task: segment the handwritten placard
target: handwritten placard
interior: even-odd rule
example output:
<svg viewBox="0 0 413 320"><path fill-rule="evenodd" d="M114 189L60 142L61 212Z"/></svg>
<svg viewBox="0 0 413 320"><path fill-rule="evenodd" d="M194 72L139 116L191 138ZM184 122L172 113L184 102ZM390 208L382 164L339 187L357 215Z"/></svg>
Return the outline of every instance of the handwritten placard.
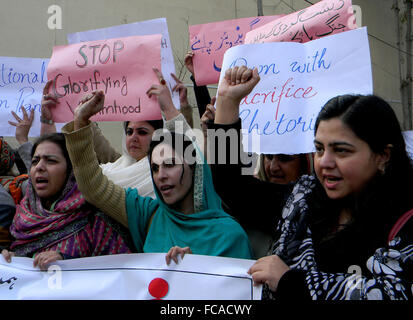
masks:
<svg viewBox="0 0 413 320"><path fill-rule="evenodd" d="M240 104L240 116L244 133L244 148L248 151L259 153L283 153L288 154L307 153L313 151L314 127L317 115L324 104L332 97L343 94L371 94L373 90L371 65L368 38L366 28L360 28L302 44L291 42L276 42L245 45L230 49L224 55L223 71L231 67L245 65L251 68L257 67L261 80L250 94L243 99Z"/></svg>
<svg viewBox="0 0 413 320"><path fill-rule="evenodd" d="M54 112L53 117L56 122L66 122L73 119L73 113L80 99L86 94L96 90L103 90L105 94L105 102L104 109L99 113L90 119L94 121L152 120L161 118L160 111L157 100L148 98L146 92L151 85L159 82L151 67L160 68L160 47L161 35L154 35L129 37L86 42L71 45L54 47L52 56L47 70L48 78L53 80L52 91L59 96L60 103Z"/></svg>
<svg viewBox="0 0 413 320"><path fill-rule="evenodd" d="M126 254L91 257L58 261L49 268L48 272L39 272L39 268L33 268L33 259L20 257L13 257L11 263L7 263L0 255L0 299L5 300L37 299L46 300L85 300L89 299L100 300L130 300L134 299L145 300L260 300L262 286L253 286L252 277L246 272L256 262L252 260L196 255L186 255L182 260L179 256L179 263L172 262L168 267L165 261L165 253L141 253L139 254ZM193 310L190 315L203 314Z"/></svg>
<svg viewBox="0 0 413 320"><path fill-rule="evenodd" d="M15 127L8 124L8 121L16 122L16 119L12 116L11 111L16 112L22 119L21 105L30 113L31 110L35 109L35 119L29 134L31 136L36 136L40 135L40 124L39 120L43 87L47 81L46 69L49 61L48 59L7 57L0 57L0 136L15 136Z"/></svg>
<svg viewBox="0 0 413 320"><path fill-rule="evenodd" d="M195 79L198 85L202 85L213 84L218 82L222 64L223 57L226 50L232 47L244 44L245 38L245 34L249 31L259 27L282 16L283 15L277 15L273 16L264 16L236 19L210 23L204 24L193 25L189 27L190 41L190 48L194 54L193 63L194 63Z"/></svg>
<svg viewBox="0 0 413 320"><path fill-rule="evenodd" d="M323 0L302 10L292 13L247 33L245 43L259 43L279 41L289 41L303 43L340 32L346 31L357 28L351 2L351 0Z"/></svg>
<svg viewBox="0 0 413 320"><path fill-rule="evenodd" d="M173 102L176 108L180 109L180 102L178 93L171 90L177 82L172 78L171 73L175 73L175 67L171 43L169 35L167 22L166 18L158 18L149 20L120 25L97 29L79 32L67 35L68 43L71 44L88 41L93 41L106 39L117 38L158 34L162 34L161 45L161 60L162 72L170 90Z"/></svg>

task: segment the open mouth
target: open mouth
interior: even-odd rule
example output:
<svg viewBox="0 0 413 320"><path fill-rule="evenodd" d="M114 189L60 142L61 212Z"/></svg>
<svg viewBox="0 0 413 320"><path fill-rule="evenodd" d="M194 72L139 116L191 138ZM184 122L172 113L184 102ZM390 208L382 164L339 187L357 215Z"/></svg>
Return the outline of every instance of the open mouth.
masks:
<svg viewBox="0 0 413 320"><path fill-rule="evenodd" d="M276 179L283 179L286 177L283 175L272 175L269 177Z"/></svg>
<svg viewBox="0 0 413 320"><path fill-rule="evenodd" d="M341 180L343 179L339 177L327 176L329 177L325 177L325 180L328 182L336 182Z"/></svg>
<svg viewBox="0 0 413 320"><path fill-rule="evenodd" d="M41 177L39 177L35 179L35 183L36 187L43 187L47 185L48 183L48 179Z"/></svg>
<svg viewBox="0 0 413 320"><path fill-rule="evenodd" d="M325 184L326 187L331 189L337 186L343 179L341 177L333 176L324 176L324 180Z"/></svg>
<svg viewBox="0 0 413 320"><path fill-rule="evenodd" d="M168 193L173 189L173 186L169 185L163 185L165 186L161 186L160 189L160 190L163 194Z"/></svg>

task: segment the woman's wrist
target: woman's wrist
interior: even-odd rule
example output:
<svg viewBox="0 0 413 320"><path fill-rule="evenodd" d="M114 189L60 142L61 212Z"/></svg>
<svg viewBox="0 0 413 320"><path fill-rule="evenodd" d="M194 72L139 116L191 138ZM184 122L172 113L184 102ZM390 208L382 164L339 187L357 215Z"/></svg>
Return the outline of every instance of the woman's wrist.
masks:
<svg viewBox="0 0 413 320"><path fill-rule="evenodd" d="M74 122L73 120L74 125L74 129L75 131L87 126L90 122L89 119L77 118L75 116Z"/></svg>
<svg viewBox="0 0 413 320"><path fill-rule="evenodd" d="M25 137L16 137L16 139L19 144L20 145L21 145L29 141L27 136Z"/></svg>
<svg viewBox="0 0 413 320"><path fill-rule="evenodd" d="M231 98L219 96L218 97L216 101L216 104L215 123L220 124L230 124L234 123L238 120L239 116L239 107L240 101Z"/></svg>
<svg viewBox="0 0 413 320"><path fill-rule="evenodd" d="M173 104L166 106L162 108L162 111L165 117L166 121L170 120L174 118L178 115L179 115L179 111L177 110Z"/></svg>
<svg viewBox="0 0 413 320"><path fill-rule="evenodd" d="M40 122L44 124L53 125L54 125L54 121L53 120L43 116L42 114L40 117Z"/></svg>

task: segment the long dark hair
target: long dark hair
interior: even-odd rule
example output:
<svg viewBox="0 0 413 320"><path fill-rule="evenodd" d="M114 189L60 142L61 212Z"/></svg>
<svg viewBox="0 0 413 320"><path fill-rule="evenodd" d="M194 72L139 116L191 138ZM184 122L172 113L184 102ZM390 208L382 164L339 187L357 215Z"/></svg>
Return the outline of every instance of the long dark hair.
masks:
<svg viewBox="0 0 413 320"><path fill-rule="evenodd" d="M338 118L353 131L356 136L368 144L372 151L377 154L382 154L388 145L392 145L390 157L383 174L378 173L369 183L363 191L352 203L352 209L355 228L373 243L379 241L381 245L385 243L386 237L391 228L400 215L413 207L411 196L413 192L413 169L405 148L405 143L397 116L389 104L381 98L374 95L345 95L332 98L325 105L318 115L315 126L315 133L317 132L320 122L334 118ZM320 230L332 224L340 209L336 207L340 202L329 200L321 186L319 186L318 191L313 196L318 198L316 203L323 202L324 211L320 206L319 215L314 219L318 221Z"/></svg>

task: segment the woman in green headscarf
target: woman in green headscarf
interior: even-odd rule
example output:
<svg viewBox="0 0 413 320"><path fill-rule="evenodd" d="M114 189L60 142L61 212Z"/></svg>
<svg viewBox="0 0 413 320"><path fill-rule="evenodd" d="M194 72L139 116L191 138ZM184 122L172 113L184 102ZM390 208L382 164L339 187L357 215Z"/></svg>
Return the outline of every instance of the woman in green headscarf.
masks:
<svg viewBox="0 0 413 320"><path fill-rule="evenodd" d="M191 252L195 254L251 259L251 251L247 235L240 225L229 215L222 210L220 198L215 192L209 167L195 144L189 138L177 133L168 131L155 133L148 156L156 195L155 199L139 196L136 189L124 189L114 184L103 175L93 150L93 143L89 118L103 107L104 93L99 91L84 97L75 112L74 121L66 125L62 130L66 137L67 145L78 185L86 200L129 228L138 252L170 252L166 259L169 264L171 258L175 260L178 253ZM153 85L148 91L149 96L156 95L167 122L165 127L172 126L182 120L180 127L188 128L183 116L175 108L167 88L160 74L160 85ZM177 248L186 248L186 250L174 250Z"/></svg>

